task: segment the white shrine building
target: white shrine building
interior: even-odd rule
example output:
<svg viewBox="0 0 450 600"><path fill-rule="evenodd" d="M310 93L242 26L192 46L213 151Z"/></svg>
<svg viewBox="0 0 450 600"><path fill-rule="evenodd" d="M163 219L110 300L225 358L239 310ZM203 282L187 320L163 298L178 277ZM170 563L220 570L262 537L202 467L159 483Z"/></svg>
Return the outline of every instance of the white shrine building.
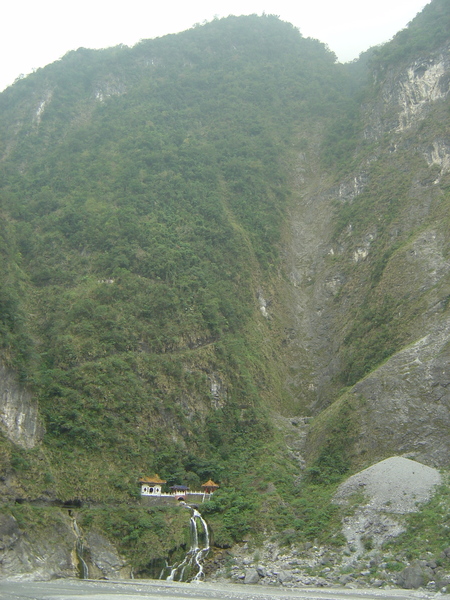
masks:
<svg viewBox="0 0 450 600"><path fill-rule="evenodd" d="M156 474L151 477L144 477L139 480L141 487L141 496L161 496L162 485L166 483L166 481L159 478L160 477Z"/></svg>
<svg viewBox="0 0 450 600"><path fill-rule="evenodd" d="M171 493L162 492L162 486L167 482L163 480L156 474L152 476L139 478L139 482L141 487L141 497L147 499L147 502L154 502L161 503L177 501L185 501L204 502L210 499L213 494L219 487L219 485L210 480L201 486L203 491L190 491L188 486L182 485L170 486Z"/></svg>

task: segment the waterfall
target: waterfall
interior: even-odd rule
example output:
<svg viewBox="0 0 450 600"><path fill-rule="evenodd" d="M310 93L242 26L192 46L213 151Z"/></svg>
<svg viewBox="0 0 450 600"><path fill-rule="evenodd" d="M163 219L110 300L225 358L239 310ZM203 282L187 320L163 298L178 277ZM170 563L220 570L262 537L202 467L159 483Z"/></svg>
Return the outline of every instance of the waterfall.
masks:
<svg viewBox="0 0 450 600"><path fill-rule="evenodd" d="M89 579L89 571L88 566L86 562L83 557L84 549L83 542L83 538L75 517L72 517L73 529L77 537L75 551L76 556L78 561L78 565L81 579Z"/></svg>
<svg viewBox="0 0 450 600"><path fill-rule="evenodd" d="M182 504L192 511L190 522L191 545L184 559L179 563L170 567L170 575L165 579L173 581L182 581L188 579L192 581L200 581L204 576L202 561L208 553L210 548L210 543L208 527L206 522L203 518L198 510L184 503ZM197 573L192 577L194 570Z"/></svg>

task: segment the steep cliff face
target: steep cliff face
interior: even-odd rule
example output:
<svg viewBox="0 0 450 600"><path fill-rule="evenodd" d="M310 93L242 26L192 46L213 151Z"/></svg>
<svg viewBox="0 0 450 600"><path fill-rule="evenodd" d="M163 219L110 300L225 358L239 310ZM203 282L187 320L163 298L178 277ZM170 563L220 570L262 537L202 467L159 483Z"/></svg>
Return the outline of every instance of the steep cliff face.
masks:
<svg viewBox="0 0 450 600"><path fill-rule="evenodd" d="M14 372L0 364L0 425L2 430L9 440L15 444L27 449L30 449L43 440L44 429L38 408L38 404L31 392L17 382Z"/></svg>
<svg viewBox="0 0 450 600"><path fill-rule="evenodd" d="M362 108L363 129L358 152L360 165L352 175L333 187L325 187L317 172L312 173L317 185L300 199L294 210L292 241L293 256L303 254L304 229L315 230L312 254L316 266L306 281L294 276L294 298L304 297L296 314L299 322L297 343L306 355L313 349L305 364L314 364L307 377L307 387L315 393L305 402L307 409L318 412L339 395L339 386L351 385L360 379L330 410L322 413L312 437L311 454L336 421L337 406L351 405L358 431L355 439L354 458L362 464L397 453L410 455L430 465L446 466L450 456L445 434L449 421L448 343L450 276L448 201L449 169L449 134L447 117L450 73L449 46L445 46L430 54L377 73L369 101ZM365 375L372 360L372 373Z"/></svg>
<svg viewBox="0 0 450 600"><path fill-rule="evenodd" d="M366 138L378 139L385 133L391 134L403 132L408 129L417 125L419 121L425 118L436 102L446 99L449 93L449 71L450 67L449 46L445 45L437 51L427 56L419 57L408 64L400 67L383 69L376 77L377 93L376 102L371 102L366 109L364 134Z"/></svg>
<svg viewBox="0 0 450 600"><path fill-rule="evenodd" d="M39 528L32 527L28 521L28 532L23 528L13 516L1 514L0 519L0 529L2 540L2 563L0 573L2 577L18 577L23 576L35 579L51 579L57 577L72 577L77 576L77 567L74 559L75 555L76 536L72 530L69 519L65 519L60 515L49 515L46 525L41 523Z"/></svg>
<svg viewBox="0 0 450 600"><path fill-rule="evenodd" d="M450 444L447 434L450 423L450 372L449 368L450 350L449 340L450 332L450 322L448 318L438 320L425 337L397 353L384 364L353 387L351 391L351 401L358 413L361 425L360 434L356 445L358 453L369 456L380 456L392 454L407 454L423 463L444 468L448 466L450 458Z"/></svg>
<svg viewBox="0 0 450 600"><path fill-rule="evenodd" d="M66 511L56 509L38 510L26 506L23 510L17 509L17 518L10 514L0 514L1 555L0 578L7 578L39 580L48 580L64 577L78 577L100 579L106 578L113 579L130 578L130 568L109 541L97 531L87 531L85 535L79 528L74 518Z"/></svg>
<svg viewBox="0 0 450 600"><path fill-rule="evenodd" d="M299 153L292 186L294 195L289 217L290 227L289 244L286 250L286 263L290 284L288 293L291 328L288 334L288 343L291 366L287 383L292 393L298 400L303 411L314 414L329 402L330 381L339 368L338 361L335 317L332 310L333 300L346 277L344 273L335 269L329 264L334 252L332 244L333 216L333 200L345 189L349 198L357 194L358 184L352 189L347 189L347 182L340 185L338 189L330 186L330 178L320 170L320 148L321 132L320 125L308 133L309 146L308 151Z"/></svg>

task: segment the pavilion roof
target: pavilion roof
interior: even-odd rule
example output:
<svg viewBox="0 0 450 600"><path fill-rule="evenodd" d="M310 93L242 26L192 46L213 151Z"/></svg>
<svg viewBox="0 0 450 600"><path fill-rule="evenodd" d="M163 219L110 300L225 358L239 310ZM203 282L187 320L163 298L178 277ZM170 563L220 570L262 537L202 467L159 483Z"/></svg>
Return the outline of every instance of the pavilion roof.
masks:
<svg viewBox="0 0 450 600"><path fill-rule="evenodd" d="M200 486L203 487L213 487L217 488L221 487L219 485L215 483L210 479L205 483Z"/></svg>
<svg viewBox="0 0 450 600"><path fill-rule="evenodd" d="M139 479L140 483L157 484L162 484L166 483L166 481L159 478L160 477L156 474L152 475L154 476L148 477L143 477Z"/></svg>

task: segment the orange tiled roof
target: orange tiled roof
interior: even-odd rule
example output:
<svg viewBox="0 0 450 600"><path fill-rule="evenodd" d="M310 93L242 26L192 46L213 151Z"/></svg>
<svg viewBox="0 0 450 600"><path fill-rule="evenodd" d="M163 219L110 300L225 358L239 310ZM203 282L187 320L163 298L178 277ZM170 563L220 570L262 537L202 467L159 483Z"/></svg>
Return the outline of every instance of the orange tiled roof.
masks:
<svg viewBox="0 0 450 600"><path fill-rule="evenodd" d="M210 479L210 480L203 484L202 485L201 487L213 487L217 488L221 487L219 485L215 483Z"/></svg>
<svg viewBox="0 0 450 600"><path fill-rule="evenodd" d="M166 481L159 478L160 477L156 474L155 474L151 477L144 477L139 479L140 484L141 483L156 484L162 484L166 483Z"/></svg>

